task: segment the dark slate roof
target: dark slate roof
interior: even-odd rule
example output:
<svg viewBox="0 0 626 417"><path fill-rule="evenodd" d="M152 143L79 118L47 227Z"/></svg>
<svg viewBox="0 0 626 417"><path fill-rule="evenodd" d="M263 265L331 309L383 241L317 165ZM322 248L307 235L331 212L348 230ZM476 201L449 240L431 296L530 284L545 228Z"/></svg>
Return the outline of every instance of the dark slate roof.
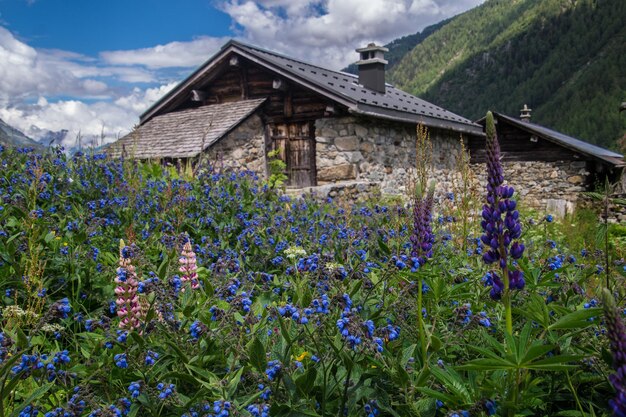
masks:
<svg viewBox="0 0 626 417"><path fill-rule="evenodd" d="M358 77L352 74L330 70L254 46L232 40L223 46L221 50L142 115L141 120L147 120L175 96L192 88L193 83L202 77L204 73L211 70L213 63L229 53L234 52L255 62L293 81L310 88L348 107L349 111L355 114L409 123L421 123L427 126L452 130L479 135L483 134L480 126L465 118L387 84L385 94L368 89L358 83Z"/></svg>
<svg viewBox="0 0 626 417"><path fill-rule="evenodd" d="M615 166L626 166L623 155L572 137L546 127L530 122L526 122L509 116L494 112L494 116L507 122L523 130L569 149L601 160L609 163ZM483 117L479 122L485 121Z"/></svg>
<svg viewBox="0 0 626 417"><path fill-rule="evenodd" d="M141 159L156 158L184 158L197 156L201 152L219 140L248 117L263 103L266 99L258 99L203 106L197 108L167 113L154 117L138 127L133 131L113 144L107 149L107 153L113 157L120 157L124 147L125 156Z"/></svg>

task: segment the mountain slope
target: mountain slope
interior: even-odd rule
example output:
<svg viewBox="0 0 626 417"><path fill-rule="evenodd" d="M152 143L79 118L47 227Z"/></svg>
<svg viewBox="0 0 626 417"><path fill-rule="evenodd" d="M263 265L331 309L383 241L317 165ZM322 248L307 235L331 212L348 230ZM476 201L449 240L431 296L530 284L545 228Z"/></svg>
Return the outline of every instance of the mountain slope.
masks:
<svg viewBox="0 0 626 417"><path fill-rule="evenodd" d="M28 137L18 130L5 123L4 121L0 119L0 143L6 145L21 147L29 147L40 148L42 147L39 143Z"/></svg>
<svg viewBox="0 0 626 417"><path fill-rule="evenodd" d="M385 54L385 58L388 62L386 69L389 71L397 64L417 45L427 38L433 33L448 23L452 19L447 19L425 28L420 32L402 37L394 40L384 46L390 50ZM358 70L356 64L352 64L342 70L342 71L354 74L358 74Z"/></svg>
<svg viewBox="0 0 626 417"><path fill-rule="evenodd" d="M456 17L415 47L390 72L390 78L399 87L469 118L479 118L489 109L516 116L524 103L534 108L533 121L606 147L616 148L616 140L626 132L626 118L617 111L619 104L626 99L626 15L626 2L621 0L489 0L482 5Z"/></svg>

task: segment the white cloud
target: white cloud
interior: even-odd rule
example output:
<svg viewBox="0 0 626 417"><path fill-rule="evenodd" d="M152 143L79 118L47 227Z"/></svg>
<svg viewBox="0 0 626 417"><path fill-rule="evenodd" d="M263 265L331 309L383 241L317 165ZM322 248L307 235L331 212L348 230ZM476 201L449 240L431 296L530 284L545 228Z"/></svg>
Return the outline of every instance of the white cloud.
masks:
<svg viewBox="0 0 626 417"><path fill-rule="evenodd" d="M0 102L6 105L37 96L55 96L60 95L87 98L97 98L110 97L113 93L106 81L116 80L124 82L152 82L157 81L155 75L144 68L138 68L107 66L101 66L93 58L67 51L56 50L36 49L19 40L9 31L0 25Z"/></svg>
<svg viewBox="0 0 626 417"><path fill-rule="evenodd" d="M255 0L222 0L220 8L231 17L239 39L315 63L337 69L356 61L357 55L353 50L374 41L382 45L398 37L417 32L428 26L479 4L485 0ZM117 66L140 66L150 69L196 67L208 59L226 42L228 38L203 36L187 42L178 41L143 49L108 51L103 52L99 55L104 62Z"/></svg>
<svg viewBox="0 0 626 417"><path fill-rule="evenodd" d="M146 110L148 107L172 89L177 83L173 82L159 87L142 90L138 88L134 88L131 94L126 96L120 97L114 103L121 108L134 112L135 114L139 114Z"/></svg>
<svg viewBox="0 0 626 417"><path fill-rule="evenodd" d="M153 69L180 67L194 67L199 65L220 49L219 48L227 41L227 38L200 37L188 42L173 42L163 45L158 45L154 47L132 50L110 51L105 51L100 54L102 59L109 64L118 65L141 65Z"/></svg>
<svg viewBox="0 0 626 417"><path fill-rule="evenodd" d="M401 36L416 32L429 25L480 4L483 0L290 0L229 0L221 6L225 12L229 14L241 31L241 36L257 45L280 51L305 60L337 69L356 61L357 57L354 49L372 42L383 44Z"/></svg>
<svg viewBox="0 0 626 417"><path fill-rule="evenodd" d="M74 146L76 139L79 134L84 138L83 144L100 138L101 133L105 135L104 143L110 142L127 133L138 122L137 115L146 109L174 86L175 82L158 87L145 89L135 88L130 94L120 97L114 101L100 101L92 103L88 103L78 100L62 100L50 102L44 97L39 97L36 104L22 104L0 108L0 119L19 129L29 136L39 140L49 132L68 131L63 144L67 147Z"/></svg>

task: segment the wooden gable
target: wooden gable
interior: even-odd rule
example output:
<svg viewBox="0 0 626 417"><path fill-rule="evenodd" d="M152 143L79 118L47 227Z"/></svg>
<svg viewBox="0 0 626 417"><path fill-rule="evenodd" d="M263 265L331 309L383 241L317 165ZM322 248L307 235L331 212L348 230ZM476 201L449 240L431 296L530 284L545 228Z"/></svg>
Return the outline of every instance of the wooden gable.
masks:
<svg viewBox="0 0 626 417"><path fill-rule="evenodd" d="M337 106L332 101L313 91L307 89L276 74L247 59L232 53L213 69L212 74L207 74L203 79L198 81L191 92L185 95L186 100L177 99L175 103L166 109L165 112L176 111L206 105L253 99L268 98L260 114L266 123L281 123L314 120L328 115L328 109L336 110Z"/></svg>

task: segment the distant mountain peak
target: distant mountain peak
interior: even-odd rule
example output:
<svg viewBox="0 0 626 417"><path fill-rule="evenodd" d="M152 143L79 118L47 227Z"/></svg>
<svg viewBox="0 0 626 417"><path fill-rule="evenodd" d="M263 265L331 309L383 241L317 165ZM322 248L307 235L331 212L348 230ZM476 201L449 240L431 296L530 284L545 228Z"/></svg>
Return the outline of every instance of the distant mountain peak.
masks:
<svg viewBox="0 0 626 417"><path fill-rule="evenodd" d="M39 148L43 146L41 144L25 135L24 133L8 124L1 119L0 120L0 143L7 145L21 147L32 147Z"/></svg>

